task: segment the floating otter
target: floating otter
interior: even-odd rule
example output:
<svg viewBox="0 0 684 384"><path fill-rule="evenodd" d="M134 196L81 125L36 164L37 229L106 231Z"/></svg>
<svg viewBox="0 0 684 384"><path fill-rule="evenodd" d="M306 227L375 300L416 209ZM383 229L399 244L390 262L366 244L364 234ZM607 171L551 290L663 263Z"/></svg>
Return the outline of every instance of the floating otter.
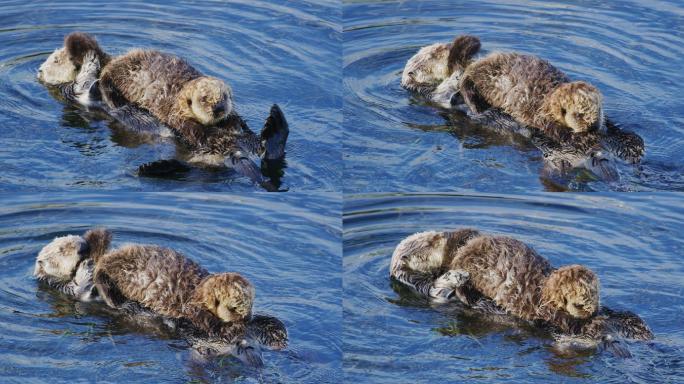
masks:
<svg viewBox="0 0 684 384"><path fill-rule="evenodd" d="M285 155L285 146L289 132L286 119L278 106L273 105L260 136L256 135L234 110L231 90L221 81L201 74L179 58L154 51L135 51L113 59L104 53L92 36L77 32L67 35L64 47L56 51L41 66L38 76L45 83L59 86L61 94L69 101L92 108L101 109L134 131L164 135L169 126L178 139L192 151L188 163L215 166L229 166L268 190L277 190L277 186L265 179L255 161L259 160L279 162ZM184 163L177 160L161 160L140 167L139 174L143 176L164 176L189 169Z"/></svg>
<svg viewBox="0 0 684 384"><path fill-rule="evenodd" d="M484 235L473 229L462 229L457 231L441 232L430 231L414 234L401 241L393 253L390 268L390 276L423 296L437 302L456 300L485 312L504 312L525 320L534 322L561 336L579 337L599 341L610 335L635 339L648 340L653 338L653 334L639 317L630 312L616 312L599 305L598 277L586 267L574 265L555 269L532 249L519 241L509 238Z"/></svg>
<svg viewBox="0 0 684 384"><path fill-rule="evenodd" d="M246 320L244 332L245 338L236 342L241 332L239 327L232 327L235 332L227 333L213 317L223 320L237 317L251 309L251 305L239 305L232 311L226 307L240 301L230 298L232 288L218 283L217 278L198 289L198 299L187 307L197 304L205 306L212 315L204 316L206 321L198 327L192 320L178 316L181 311L171 303L178 303L179 295L174 296L171 286L165 287L167 296L159 298L152 307L144 305L149 302L130 299L122 296L117 286L109 290L103 298L115 301L115 308L130 316L157 320L179 332L193 347L204 355L231 353L253 365L260 365L260 353L255 347L263 346L276 350L284 349L289 341L284 323L275 317L264 315L254 315ZM113 258L104 257L111 243L112 233L105 229L88 230L83 237L72 235L56 238L42 249L37 259L34 275L41 281L61 291L84 301L100 298L93 282L94 259L107 259L105 265L123 261L117 255L131 255L132 249L152 257L170 255L170 260L156 260L170 268L162 270L168 273L175 267L185 272L184 277L170 283L183 285L197 276L193 272L198 272L206 280L208 273L191 261L186 259L186 264L179 265L182 255L160 247L129 246L113 251ZM239 275L225 279L247 287L246 293L250 293L249 285ZM150 290L143 290L146 295L165 282L157 275L156 285L151 285ZM147 270L140 273L139 277L155 275L160 271ZM167 306L160 315L158 304ZM100 272L100 277L110 282L109 277ZM135 289L135 284L124 284L129 289ZM211 297L219 299L217 304ZM209 332L204 325L210 325Z"/></svg>
<svg viewBox="0 0 684 384"><path fill-rule="evenodd" d="M402 75L402 86L439 107L467 113L472 121L498 131L520 134L530 139L542 151L548 169L552 174L561 173L576 167L587 168L604 180L611 181L618 177L613 156L634 164L639 162L644 152L643 139L634 133L624 132L611 122L594 109L590 112L574 111L588 102L588 110L597 105L590 100L592 92L586 93L583 86L572 83L565 83L557 89L558 93L548 99L548 111L553 110L556 116L566 122L547 124L544 131L538 130L534 125L515 118L503 106L491 105L473 111L465 101L466 96L462 89L464 82L470 82L476 71L470 68L481 68L477 64L486 59L475 60L475 56L481 47L478 37L464 35L456 38L452 43L431 45L422 49L408 60ZM605 131L591 130L576 133L566 127L586 127L591 114L601 115L600 121ZM541 60L530 57L531 70L537 63L542 67L530 72L543 77L546 71L553 74L555 69L540 64ZM503 79L499 87L514 86L513 79ZM510 99L523 104L526 99L518 94ZM523 79L517 90L534 82L529 79ZM525 60L521 60L515 71L524 72ZM482 68L482 77L493 76ZM527 110L530 120L533 107Z"/></svg>
<svg viewBox="0 0 684 384"><path fill-rule="evenodd" d="M136 245L128 244L95 259L93 281L103 299L110 307L116 308L131 300L161 315L173 318L187 318L197 327L208 334L230 339L244 334L244 325L251 315L252 304L254 299L254 288L246 279L235 273L210 274L197 264L171 249L149 245Z"/></svg>
<svg viewBox="0 0 684 384"><path fill-rule="evenodd" d="M86 231L83 237L72 235L58 237L41 249L37 257L33 274L38 280L64 293L83 301L90 301L96 299L98 295L93 286L92 279L93 267L92 258L103 255L107 250L111 242L111 235L108 231L100 229Z"/></svg>

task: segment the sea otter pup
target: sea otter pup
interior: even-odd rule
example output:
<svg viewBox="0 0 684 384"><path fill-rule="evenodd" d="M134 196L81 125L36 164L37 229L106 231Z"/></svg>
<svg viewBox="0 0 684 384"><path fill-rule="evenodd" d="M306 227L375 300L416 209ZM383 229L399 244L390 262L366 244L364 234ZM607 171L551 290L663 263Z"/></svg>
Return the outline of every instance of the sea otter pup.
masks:
<svg viewBox="0 0 684 384"><path fill-rule="evenodd" d="M167 248L149 245L140 245L128 244L96 258L93 281L104 301L110 306L116 308L129 301L133 301L161 315L171 318L185 318L191 321L193 325L210 335L231 338L244 334L245 321L250 318L254 296L254 288L245 278L235 273L210 274L203 268L179 253Z"/></svg>
<svg viewBox="0 0 684 384"><path fill-rule="evenodd" d="M64 293L83 301L90 301L97 298L97 292L93 287L92 279L93 267L92 258L101 256L107 251L111 242L111 235L109 231L102 229L94 229L86 232L83 237L72 235L58 237L41 249L37 257L33 274L38 280Z"/></svg>

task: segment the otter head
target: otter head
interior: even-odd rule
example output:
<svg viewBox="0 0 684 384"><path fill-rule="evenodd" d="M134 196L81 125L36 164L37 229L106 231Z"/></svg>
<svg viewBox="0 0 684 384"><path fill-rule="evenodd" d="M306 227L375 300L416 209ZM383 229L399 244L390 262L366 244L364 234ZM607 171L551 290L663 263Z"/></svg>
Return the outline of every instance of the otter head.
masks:
<svg viewBox="0 0 684 384"><path fill-rule="evenodd" d="M55 85L67 83L74 81L77 76L86 54L90 51L95 51L103 65L107 62L108 56L102 51L94 37L84 33L78 32L73 32L65 37L64 46L54 51L39 68L37 76L39 80L49 85Z"/></svg>
<svg viewBox="0 0 684 384"><path fill-rule="evenodd" d="M193 80L185 86L186 101L193 115L198 121L204 125L212 125L225 118L233 112L232 92L229 86L219 79L211 77L204 76Z"/></svg>
<svg viewBox="0 0 684 384"><path fill-rule="evenodd" d="M599 90L591 84L581 81L561 84L553 91L545 102L545 106L548 113L556 123L569 128L576 133L596 131L605 131L605 125L602 106L602 96Z"/></svg>
<svg viewBox="0 0 684 384"><path fill-rule="evenodd" d="M196 300L202 306L224 322L236 322L245 320L250 318L255 294L255 290L248 280L235 273L222 273L209 276L197 287Z"/></svg>
<svg viewBox="0 0 684 384"><path fill-rule="evenodd" d="M82 236L68 235L62 237L58 237L41 249L37 257L33 274L40 279L50 279L60 281L66 281L71 280L80 262L87 257L88 249L88 244Z"/></svg>
<svg viewBox="0 0 684 384"><path fill-rule="evenodd" d="M37 77L42 82L49 85L57 85L74 81L80 68L79 68L70 60L65 48L59 48L53 52L39 68Z"/></svg>
<svg viewBox="0 0 684 384"><path fill-rule="evenodd" d="M434 44L423 48L408 61L402 74L401 86L425 96L432 96L431 100L447 108L452 107L452 96L455 105L459 81L466 67L471 63L474 56L479 50L481 45L478 38L470 35L460 35L450 44Z"/></svg>
<svg viewBox="0 0 684 384"><path fill-rule="evenodd" d="M105 229L94 229L86 232L83 237L74 235L69 235L56 238L46 246L42 248L37 257L34 270L34 276L40 279L47 279L61 281L67 281L71 279L76 271L80 262L87 258L96 258L104 254L107 250L111 242L111 232Z"/></svg>
<svg viewBox="0 0 684 384"><path fill-rule="evenodd" d="M590 317L596 313L599 307L599 281L597 276L589 269L580 265L573 265L560 268L550 274L542 289L542 301L543 305L547 310L554 311L564 311L574 318L585 319Z"/></svg>

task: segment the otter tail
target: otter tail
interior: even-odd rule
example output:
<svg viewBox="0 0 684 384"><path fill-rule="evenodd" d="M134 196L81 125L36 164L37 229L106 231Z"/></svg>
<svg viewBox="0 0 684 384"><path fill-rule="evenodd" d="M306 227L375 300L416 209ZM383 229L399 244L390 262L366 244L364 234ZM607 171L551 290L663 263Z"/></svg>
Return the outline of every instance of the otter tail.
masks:
<svg viewBox="0 0 684 384"><path fill-rule="evenodd" d="M466 68L473 56L479 52L481 45L480 41L477 37L469 35L462 35L455 38L454 42L452 43L448 58L448 69L450 74L454 72L455 69L460 69L462 70Z"/></svg>
<svg viewBox="0 0 684 384"><path fill-rule="evenodd" d="M270 109L270 113L265 123L260 135L262 141L265 147L265 151L264 158L268 160L277 160L283 158L285 155L285 149L286 143L289 133L289 129L288 124L282 111L278 105L274 104Z"/></svg>
<svg viewBox="0 0 684 384"><path fill-rule="evenodd" d="M108 251L112 238L112 232L104 228L97 228L95 229L89 230L84 234L84 238L88 244L90 252L89 251L90 256L95 262Z"/></svg>

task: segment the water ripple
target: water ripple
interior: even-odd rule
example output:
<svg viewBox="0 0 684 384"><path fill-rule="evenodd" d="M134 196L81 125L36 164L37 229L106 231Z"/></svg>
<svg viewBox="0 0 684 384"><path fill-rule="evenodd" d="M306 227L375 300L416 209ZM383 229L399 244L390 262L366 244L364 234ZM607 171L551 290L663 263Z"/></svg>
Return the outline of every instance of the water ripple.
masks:
<svg viewBox="0 0 684 384"><path fill-rule="evenodd" d="M82 233L93 226L105 226L114 231L114 246L129 242L156 244L171 247L185 254L213 272L238 271L254 283L257 293L255 312L275 314L286 323L292 344L286 351L265 353L266 368L255 376L267 382L338 382L340 377L340 330L341 314L339 292L341 285L340 261L341 247L340 196L325 194L258 194L251 196L215 194L125 194L50 193L27 195L4 195L0 213L0 267L4 271L0 283L0 349L3 353L0 368L6 380L22 379L71 381L85 377L101 377L116 381L192 381L207 376L216 381L233 375L242 380L254 380L254 376L241 367L193 367L187 351L179 340L127 324L122 324L87 305L70 300L38 287L32 275L33 263L40 248L57 236Z"/></svg>
<svg viewBox="0 0 684 384"><path fill-rule="evenodd" d="M684 129L680 121L684 105L680 97L684 76L680 69L684 64L684 32L681 28L683 7L679 2L637 1L611 3L593 1L577 2L511 1L451 2L445 1L356 1L346 3L344 9L344 42L345 142L345 190L352 192L377 191L524 191L550 189L539 176L542 160L539 154L520 153L484 130L473 132L460 126L445 127L446 121L432 108L415 104L399 84L403 64L421 47L435 42L448 41L458 34L469 33L481 37L484 51L519 51L543 56L576 79L589 81L597 85L604 94L607 114L618 123L644 136L647 150L642 168L635 170L627 166L620 169L623 181L618 186L579 178L562 187L574 190L682 190L684 169L679 162L684 146ZM475 150L463 150L462 144L471 140L481 141L485 144Z"/></svg>
<svg viewBox="0 0 684 384"><path fill-rule="evenodd" d="M682 380L682 363L684 355L684 332L677 320L684 315L683 287L684 265L680 257L684 242L680 227L684 219L683 198L678 194L598 194L464 195L432 194L392 194L352 195L345 198L344 216L344 329L343 337L345 378L349 380L395 383L398 377L407 382L457 381L471 379L494 381L555 382L581 378L610 382L672 382ZM405 237L418 231L455 229L461 227L474 227L486 232L513 236L531 245L555 265L579 263L589 266L601 277L602 302L610 307L632 310L642 316L655 332L657 341L650 343L629 343L632 359L618 359L608 353L563 354L551 347L551 341L530 331L509 325L487 321L452 308L432 308L424 301L399 289L393 290L389 278L389 263L394 247Z"/></svg>
<svg viewBox="0 0 684 384"><path fill-rule="evenodd" d="M0 152L0 162L9 165L0 180L0 189L41 189L86 188L164 190L254 190L246 179L236 179L232 172L193 171L189 176L175 181L139 180L130 176L139 165L159 158L159 153L149 146L139 146L121 151L119 138L109 130L106 123L89 119L77 111L71 111L83 125L100 128L106 139L102 150L87 159L88 167L80 167L84 155L73 147L90 140L91 132L79 132L72 142L54 142L55 138L71 133L74 122L62 120L65 110L34 77L39 65L58 46L69 32L80 30L94 34L106 51L119 55L135 47L155 48L182 56L203 72L225 79L233 88L238 110L253 129L260 130L272 102L281 105L290 123L290 135L283 187L292 190L338 190L342 171L339 165L341 112L339 57L341 52L340 8L336 2L239 1L225 2L125 2L78 2L5 2L0 5L0 94L4 102L0 105L0 119L3 123L0 138L5 149ZM50 142L35 151L32 145L16 146L10 141L17 138Z"/></svg>

